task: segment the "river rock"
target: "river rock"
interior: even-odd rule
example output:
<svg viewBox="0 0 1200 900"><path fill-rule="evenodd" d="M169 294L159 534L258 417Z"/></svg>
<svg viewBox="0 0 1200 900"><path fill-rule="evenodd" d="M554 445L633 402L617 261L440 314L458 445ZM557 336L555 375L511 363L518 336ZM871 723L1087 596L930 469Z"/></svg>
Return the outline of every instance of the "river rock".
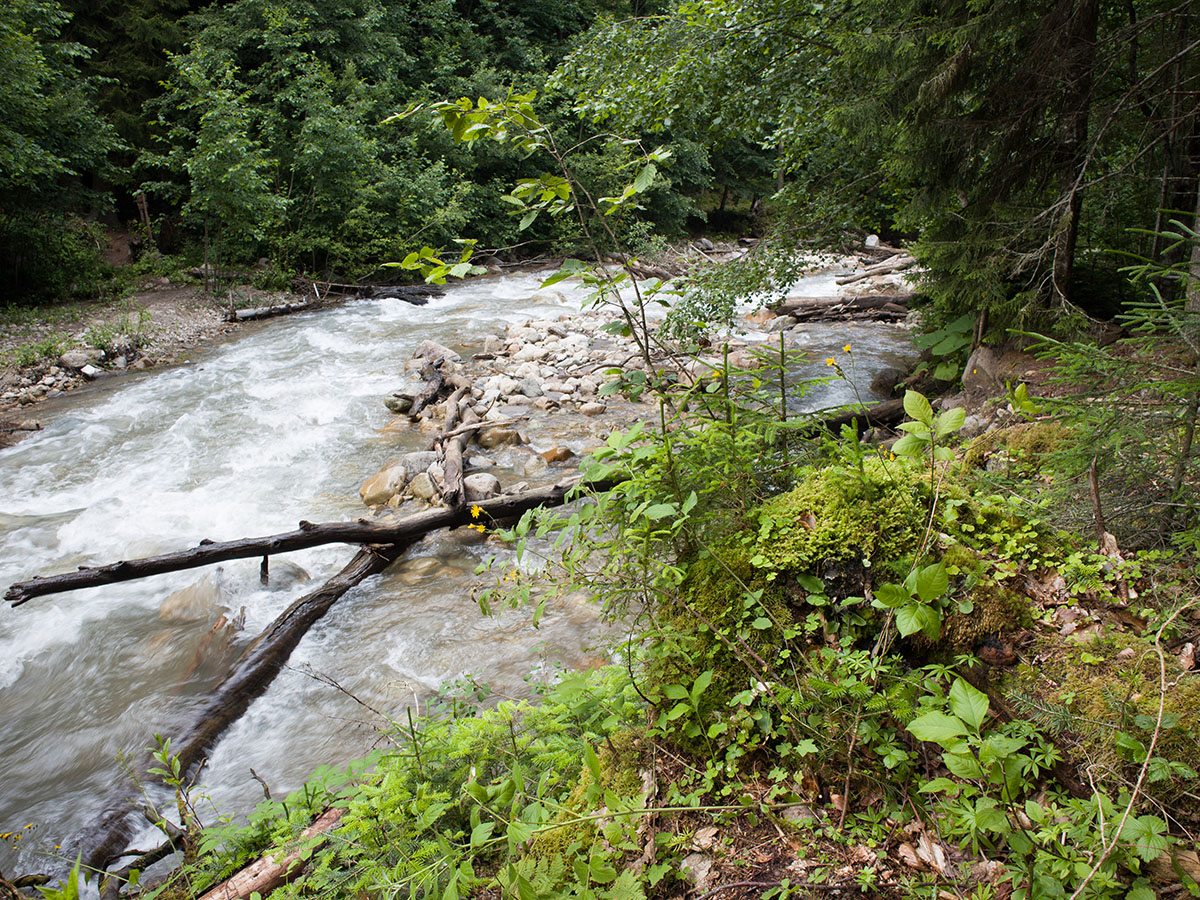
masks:
<svg viewBox="0 0 1200 900"><path fill-rule="evenodd" d="M534 454L527 459L523 467L523 475L527 477L536 477L545 474L549 468L547 461L540 454Z"/></svg>
<svg viewBox="0 0 1200 900"><path fill-rule="evenodd" d="M429 501L436 497L438 493L436 486L431 476L426 472L421 472L409 482L408 489L412 496L420 500Z"/></svg>
<svg viewBox="0 0 1200 900"><path fill-rule="evenodd" d="M360 495L364 503L369 506L385 504L402 492L407 482L408 470L401 459L394 459L388 463L378 472L366 480L360 489Z"/></svg>
<svg viewBox="0 0 1200 900"><path fill-rule="evenodd" d="M423 472L427 470L439 460L439 456L437 452L433 451L415 451L404 454L397 460L404 465L411 473Z"/></svg>
<svg viewBox="0 0 1200 900"><path fill-rule="evenodd" d="M564 462L572 458L575 454L568 447L557 446L543 452L539 455L549 464Z"/></svg>
<svg viewBox="0 0 1200 900"><path fill-rule="evenodd" d="M224 570L219 567L213 572L206 574L193 584L172 593L165 598L159 609L159 618L168 621L184 622L204 620L209 618L217 611L224 608L220 581Z"/></svg>
<svg viewBox="0 0 1200 900"><path fill-rule="evenodd" d="M470 467L484 469L496 466L496 461L492 458L480 455L472 455L467 461Z"/></svg>
<svg viewBox="0 0 1200 900"><path fill-rule="evenodd" d="M91 364L86 364L80 370L81 374L90 380L98 377L103 374L103 370Z"/></svg>
<svg viewBox="0 0 1200 900"><path fill-rule="evenodd" d="M464 477L463 484L466 502L476 502L496 496L500 493L501 487L499 479L490 473L473 473Z"/></svg>
<svg viewBox="0 0 1200 900"><path fill-rule="evenodd" d="M426 339L419 343L412 356L412 360L421 359L436 362L440 360L448 360L453 363L461 360L461 356L454 351L432 340Z"/></svg>
<svg viewBox="0 0 1200 900"><path fill-rule="evenodd" d="M580 407L580 411L583 415L592 416L598 416L604 414L607 409L606 404L600 402L593 401L584 403Z"/></svg>
<svg viewBox="0 0 1200 900"><path fill-rule="evenodd" d="M496 335L488 335L483 342L483 352L494 355L498 355L504 352L504 343L503 339Z"/></svg>
<svg viewBox="0 0 1200 900"><path fill-rule="evenodd" d="M59 357L58 364L64 368L75 370L80 370L86 366L100 361L103 357L102 351L94 348L84 348L66 351Z"/></svg>
<svg viewBox="0 0 1200 900"><path fill-rule="evenodd" d="M905 378L905 372L900 368L889 366L882 369L874 376L870 385L870 389L873 393L881 395L893 395L897 385Z"/></svg>
<svg viewBox="0 0 1200 900"><path fill-rule="evenodd" d="M522 379L519 388L520 393L529 398L534 398L542 396L544 392L538 379L532 376L527 376Z"/></svg>
<svg viewBox="0 0 1200 900"><path fill-rule="evenodd" d="M508 444L518 444L522 442L519 433L514 429L503 427L492 427L480 431L478 438L479 445L486 449L493 449Z"/></svg>

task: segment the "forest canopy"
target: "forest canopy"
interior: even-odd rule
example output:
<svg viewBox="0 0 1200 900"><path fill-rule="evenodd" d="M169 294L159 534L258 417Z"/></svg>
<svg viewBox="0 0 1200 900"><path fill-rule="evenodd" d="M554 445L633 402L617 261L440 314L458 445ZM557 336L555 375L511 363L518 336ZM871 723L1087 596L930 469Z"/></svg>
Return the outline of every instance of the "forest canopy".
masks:
<svg viewBox="0 0 1200 900"><path fill-rule="evenodd" d="M635 253L690 233L755 230L785 249L811 243L843 247L871 232L908 243L926 272L921 287L941 321L986 310L994 325L1028 324L1078 309L1110 316L1131 296L1120 269L1132 254L1171 265L1187 250L1155 233L1194 227L1200 170L1198 16L1187 2L924 3L693 0L674 4L367 0L190 4L183 0L142 0L132 4L15 0L0 13L7 90L0 122L0 247L9 295L43 301L96 287L94 222L139 226L135 198L142 197L163 251L196 254L203 244L223 266L266 258L279 270L366 279L414 249L472 237L483 247L571 252L580 240L569 220L544 218L525 231L502 198L520 178L537 177L546 161L494 142L459 143L420 116L386 122L394 113L428 101L535 93L540 117L569 144L589 148L574 158L575 176L599 196L613 186L619 145L608 134L669 147L673 158L637 210L624 213L614 234Z"/></svg>

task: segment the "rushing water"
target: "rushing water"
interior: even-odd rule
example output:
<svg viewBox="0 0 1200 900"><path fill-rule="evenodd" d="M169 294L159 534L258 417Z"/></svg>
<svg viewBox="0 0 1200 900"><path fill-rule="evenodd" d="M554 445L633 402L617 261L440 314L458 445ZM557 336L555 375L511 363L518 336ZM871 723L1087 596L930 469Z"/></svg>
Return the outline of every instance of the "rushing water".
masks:
<svg viewBox="0 0 1200 900"><path fill-rule="evenodd" d="M537 276L518 275L460 285L421 308L397 300L363 301L245 329L238 340L196 355L193 365L112 382L69 397L50 410L45 429L0 454L0 589L13 581L221 540L290 530L301 519L326 522L363 515L357 487L386 460L422 445L427 436L382 429L391 417L379 400L403 381L403 368L417 342L426 336L462 350L508 323L577 311L578 294L537 294ZM353 551L336 544L275 558L269 587L259 584L257 562L249 560L32 600L18 609L0 608L0 832L37 825L24 845L49 849L92 821L108 800L121 752L140 752L219 682L240 650L294 599L334 573ZM374 742L380 721L345 693L312 676L320 672L375 709L402 719L404 707L426 702L442 683L473 676L503 695L519 695L554 665L585 664L606 631L587 604L563 603L551 609L535 631L520 611L483 619L470 596L476 562L498 548L440 534L415 547L402 562L351 591L305 638L278 679L214 748L203 782L223 811L245 810L260 796L251 768L281 797L319 765L361 756ZM788 340L812 352L811 374L825 375L824 358L851 341L861 383L903 344L899 330L877 324L813 328ZM230 643L209 634L220 613L245 609L244 629ZM0 848L0 870L10 873L47 867L30 853ZM553 419L534 410L533 440L558 438ZM819 406L848 400L853 391L838 383L809 401ZM517 461L501 457L501 481L515 481ZM798 292L829 293L823 279L811 279Z"/></svg>

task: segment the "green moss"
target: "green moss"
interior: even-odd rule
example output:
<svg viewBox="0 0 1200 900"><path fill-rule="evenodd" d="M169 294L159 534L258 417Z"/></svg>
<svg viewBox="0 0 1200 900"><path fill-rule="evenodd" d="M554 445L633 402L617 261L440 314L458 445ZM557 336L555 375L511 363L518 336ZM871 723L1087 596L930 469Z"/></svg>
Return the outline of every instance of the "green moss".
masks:
<svg viewBox="0 0 1200 900"><path fill-rule="evenodd" d="M585 818L604 802L601 798L609 791L621 798L636 797L642 791L642 781L639 769L642 758L642 732L638 729L625 729L613 733L597 750L601 776L598 782L587 765L581 765L579 777L551 824L562 826L540 831L533 840L528 854L537 859L551 859L561 857L590 846L598 837L597 820Z"/></svg>
<svg viewBox="0 0 1200 900"><path fill-rule="evenodd" d="M1024 423L996 429L978 437L967 446L964 456L964 462L968 468L980 468L985 465L989 457L1001 451L1007 451L1013 471L1026 474L1039 471L1042 465L1042 458L1049 453L1065 448L1074 438L1073 430L1059 422L1039 423Z"/></svg>
<svg viewBox="0 0 1200 900"><path fill-rule="evenodd" d="M804 470L798 476L799 487L765 503L758 512L751 564L772 574L787 572L818 572L825 562L857 559L894 561L913 554L923 539L927 514L929 489L924 470L908 462L867 459L860 473L833 468Z"/></svg>
<svg viewBox="0 0 1200 900"><path fill-rule="evenodd" d="M1069 747L1074 763L1086 769L1094 782L1113 796L1135 783L1142 762L1134 742L1149 747L1160 708L1160 662L1149 639L1122 632L1111 632L1091 643L1075 643L1055 636L1043 639L1032 653L1038 661L1037 668L1023 664L1004 680L1004 691L1028 706L1027 698L1034 698L1037 706L1031 710L1021 709L1050 731L1057 732L1059 745ZM1165 654L1167 691L1163 695L1163 724L1152 756L1190 768L1192 776L1177 768L1168 775L1162 765L1152 767L1142 788L1150 798L1165 805L1178 819L1191 826L1200 825L1200 807L1179 801L1182 792L1200 792L1200 726L1194 712L1200 705L1200 678L1184 673L1172 653ZM1122 660L1119 655L1124 649L1133 649L1133 657ZM1184 807L1197 810L1184 815Z"/></svg>

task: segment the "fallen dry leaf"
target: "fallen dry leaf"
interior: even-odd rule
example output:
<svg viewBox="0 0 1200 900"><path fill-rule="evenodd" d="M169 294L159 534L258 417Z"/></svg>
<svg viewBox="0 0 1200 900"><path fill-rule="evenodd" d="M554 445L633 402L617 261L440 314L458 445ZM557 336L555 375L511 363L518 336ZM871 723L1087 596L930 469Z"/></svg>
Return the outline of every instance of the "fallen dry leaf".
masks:
<svg viewBox="0 0 1200 900"><path fill-rule="evenodd" d="M694 849L699 850L709 850L713 845L718 832L718 827L714 826L709 826L697 830L690 842L690 846Z"/></svg>
<svg viewBox="0 0 1200 900"><path fill-rule="evenodd" d="M1190 671L1196 667L1195 652L1195 646L1192 642L1188 642L1183 648L1178 658L1181 668L1185 671Z"/></svg>
<svg viewBox="0 0 1200 900"><path fill-rule="evenodd" d="M918 869L922 869L923 865L917 855L915 848L907 842L900 844L897 849L897 853L902 863L911 868Z"/></svg>
<svg viewBox="0 0 1200 900"><path fill-rule="evenodd" d="M916 850L918 857L939 875L945 871L947 862L945 853L940 844L935 842L926 834L922 834L919 839Z"/></svg>

